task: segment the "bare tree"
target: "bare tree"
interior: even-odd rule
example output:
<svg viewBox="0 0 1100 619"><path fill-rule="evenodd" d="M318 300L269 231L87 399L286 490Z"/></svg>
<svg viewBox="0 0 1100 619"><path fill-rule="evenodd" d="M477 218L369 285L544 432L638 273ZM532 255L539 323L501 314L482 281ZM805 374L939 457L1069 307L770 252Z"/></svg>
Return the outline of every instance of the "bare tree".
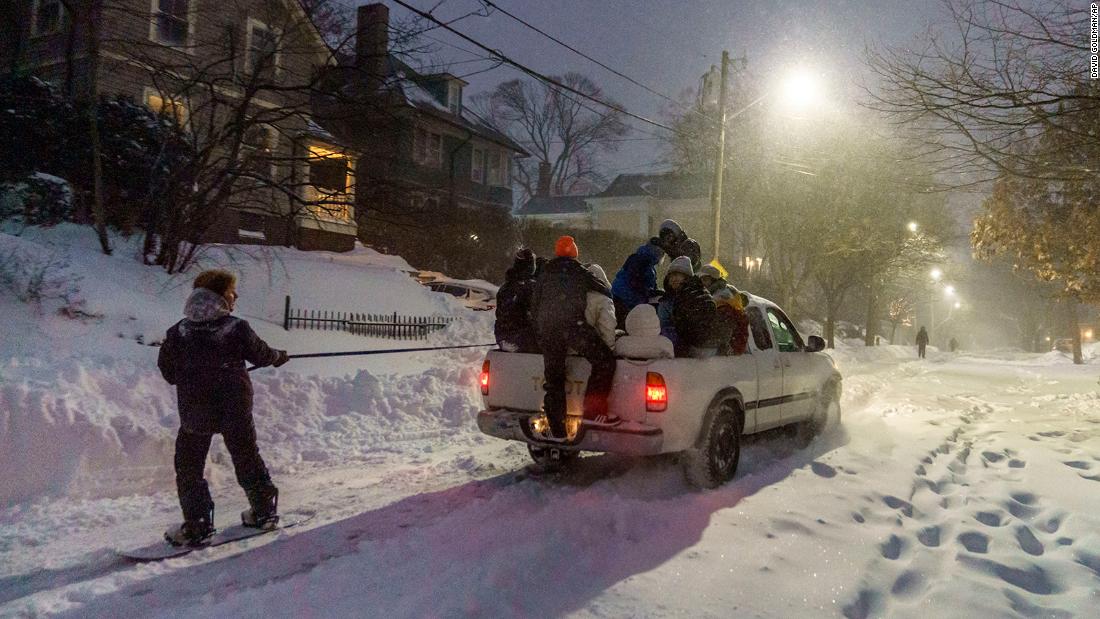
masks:
<svg viewBox="0 0 1100 619"><path fill-rule="evenodd" d="M871 92L869 106L889 113L924 137L924 153L956 185L997 181L971 236L978 256L989 258L1000 254L1012 256L1017 266L1044 281L1060 281L1067 305L1067 328L1073 334L1075 362L1082 362L1075 304L1096 297L1100 286L1090 274L1096 271L1095 257L1100 249L1095 203L1100 147L1100 90L1090 78L1088 18L1079 5L1065 0L1037 3L1020 0L945 0L946 25L929 30L921 47L871 50L868 61L884 83L881 91Z"/></svg>
<svg viewBox="0 0 1100 619"><path fill-rule="evenodd" d="M618 140L630 131L620 112L596 109L579 97L542 82L528 79L515 79L500 84L492 91L481 95L473 101L477 112L493 127L523 145L534 155L516 167L515 180L527 198L537 192L539 164L550 164L550 191L552 195L568 195L592 190L605 184L606 179L602 172L601 154L618 150ZM571 72L555 79L574 89L599 98L605 97L599 86L586 76Z"/></svg>

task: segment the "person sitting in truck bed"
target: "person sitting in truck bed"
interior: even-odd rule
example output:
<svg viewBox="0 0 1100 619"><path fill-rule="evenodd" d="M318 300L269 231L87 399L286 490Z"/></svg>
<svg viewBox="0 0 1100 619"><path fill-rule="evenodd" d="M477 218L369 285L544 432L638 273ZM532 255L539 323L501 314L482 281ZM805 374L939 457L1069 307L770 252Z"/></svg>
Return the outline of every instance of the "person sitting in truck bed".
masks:
<svg viewBox="0 0 1100 619"><path fill-rule="evenodd" d="M675 257L670 252L689 238L677 222L670 219L662 222L657 235L641 246L626 260L616 275L612 287L613 296L620 328L629 312L637 305L648 303L650 299L658 295L657 284L657 266L666 254Z"/></svg>
<svg viewBox="0 0 1100 619"><path fill-rule="evenodd" d="M719 267L712 264L707 264L698 269L697 274L704 286L712 296L716 296L721 290L729 289L734 295L738 292L722 275Z"/></svg>
<svg viewBox="0 0 1100 619"><path fill-rule="evenodd" d="M586 322L596 330L600 337L609 348L614 348L616 339L617 318L615 305L612 299L601 293L589 291L587 295L585 316ZM586 268L602 283L610 289L610 285L606 273L600 265L593 263Z"/></svg>
<svg viewBox="0 0 1100 619"><path fill-rule="evenodd" d="M501 350L509 352L535 353L539 351L534 328L529 315L531 300L534 289L536 273L536 256L529 248L521 248L515 253L513 266L506 272L505 282L500 288L497 295L496 317L494 329L497 342Z"/></svg>
<svg viewBox="0 0 1100 619"><path fill-rule="evenodd" d="M714 299L716 304L715 337L718 355L741 355L746 352L748 339L749 325L747 315L745 311L746 296L739 292L735 293L730 287L723 287L714 294Z"/></svg>
<svg viewBox="0 0 1100 619"><path fill-rule="evenodd" d="M614 349L617 356L632 359L650 359L671 358L675 356L674 346L671 340L661 334L661 326L656 311L652 305L644 304L635 307L628 315L625 322L627 335L620 337L615 343Z"/></svg>
<svg viewBox="0 0 1100 619"><path fill-rule="evenodd" d="M689 256L681 256L672 261L664 281L665 293L658 305L657 311L661 326L661 333L673 342L677 357L707 358L716 354L713 331L716 306L711 296L694 273Z"/></svg>

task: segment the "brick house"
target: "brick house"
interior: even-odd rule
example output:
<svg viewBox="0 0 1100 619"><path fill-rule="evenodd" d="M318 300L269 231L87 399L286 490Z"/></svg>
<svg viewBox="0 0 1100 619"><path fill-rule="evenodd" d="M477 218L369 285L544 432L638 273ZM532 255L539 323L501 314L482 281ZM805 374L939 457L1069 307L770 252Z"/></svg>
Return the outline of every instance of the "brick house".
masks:
<svg viewBox="0 0 1100 619"><path fill-rule="evenodd" d="M122 95L160 111L174 115L191 134L211 140L223 140L227 117L239 112L253 120L235 141L236 158L246 163L250 181L237 185L204 239L209 242L295 245L303 249L350 250L358 234L354 210L356 154L312 119L311 83L333 60L332 52L296 0L103 0L100 16L69 15L60 0L9 0L12 18L0 27L0 70L28 71L59 86L71 95L81 97L94 71L100 96ZM90 54L86 36L88 23L98 24L98 54Z"/></svg>
<svg viewBox="0 0 1100 619"><path fill-rule="evenodd" d="M514 158L528 155L521 146L492 128L464 104L463 91L467 83L449 72L424 74L411 67L390 49L388 7L379 3L358 7L355 53L331 69L326 91L347 94L317 105L337 134L361 153L356 174L359 184L360 238L370 244L401 252L412 260L417 247L401 247L395 237L405 236L419 237L429 225L488 213L509 218L513 202L511 171Z"/></svg>

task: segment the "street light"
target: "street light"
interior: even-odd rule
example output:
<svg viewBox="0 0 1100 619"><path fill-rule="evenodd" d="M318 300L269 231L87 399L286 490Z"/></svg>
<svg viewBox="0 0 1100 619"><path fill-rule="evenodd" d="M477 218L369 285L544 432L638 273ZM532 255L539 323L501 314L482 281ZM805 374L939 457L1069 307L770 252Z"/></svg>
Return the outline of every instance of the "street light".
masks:
<svg viewBox="0 0 1100 619"><path fill-rule="evenodd" d="M954 304L954 308L956 309L960 309L961 307L961 302L957 301Z"/></svg>
<svg viewBox="0 0 1100 619"><path fill-rule="evenodd" d="M930 275L933 281L938 281L942 278L943 274L942 270L939 268L933 268L930 273Z"/></svg>
<svg viewBox="0 0 1100 619"><path fill-rule="evenodd" d="M732 113L725 111L730 60L728 51L723 51L721 59L721 77L718 104L718 118L719 132L715 166L710 194L713 223L713 252L715 261L719 256L721 220L721 211L727 123L776 93L777 88L771 88L740 109ZM822 87L817 77L805 71L800 71L790 75L781 86L783 100L792 107L802 109L818 102L821 98Z"/></svg>
<svg viewBox="0 0 1100 619"><path fill-rule="evenodd" d="M787 106L797 109L804 109L818 103L821 98L822 89L818 77L804 70L800 70L789 75L784 81L781 88L783 101Z"/></svg>
<svg viewBox="0 0 1100 619"><path fill-rule="evenodd" d="M919 224L917 222L913 221L908 223L907 227L910 232L915 233L917 232L919 228Z"/></svg>
<svg viewBox="0 0 1100 619"><path fill-rule="evenodd" d="M953 285L946 285L944 288L945 297L953 297L957 291Z"/></svg>

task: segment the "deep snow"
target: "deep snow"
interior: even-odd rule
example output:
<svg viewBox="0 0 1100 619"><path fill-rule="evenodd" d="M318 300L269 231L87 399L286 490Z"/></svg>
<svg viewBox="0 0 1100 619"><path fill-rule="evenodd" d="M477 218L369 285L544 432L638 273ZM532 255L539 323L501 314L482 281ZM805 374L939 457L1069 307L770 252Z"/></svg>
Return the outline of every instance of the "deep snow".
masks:
<svg viewBox="0 0 1100 619"><path fill-rule="evenodd" d="M273 465L283 507L318 511L309 526L156 564L133 566L117 560L112 548L145 544L178 517L169 468L175 405L150 365L156 348L99 337L96 324L70 324L7 301L2 309L38 332L3 336L0 462L19 498L5 497L0 515L0 616L559 616L1093 616L1100 597L1100 365L1072 366L1056 355L932 353L924 363L907 347L845 347L833 353L844 375L843 426L799 451L779 432L748 443L737 479L716 491L696 492L684 484L673 457L640 460L598 455L583 458L577 471L559 478L527 479L525 450L475 433L477 352L426 355L365 370L296 365L257 374L257 418L262 450ZM125 257L103 258L72 244L73 230L50 234L79 257L77 268L118 288L88 303L113 329L132 321L119 308L131 306L151 335L174 321L185 290L159 293L165 278ZM262 321L281 311L280 284L242 309L257 316L263 336L307 347L319 335L328 347L346 339L329 332L289 332ZM221 449L210 468L220 523L230 523L244 503ZM442 341L474 341L490 332L485 316L476 315L437 337ZM307 265L303 286L322 284L324 259L298 255ZM409 287L409 303L451 303ZM87 443L118 448L100 463L84 447ZM388 343L356 338L348 349ZM65 329L88 331L71 342ZM132 280L153 293L134 294ZM371 290L374 273L357 285Z"/></svg>

